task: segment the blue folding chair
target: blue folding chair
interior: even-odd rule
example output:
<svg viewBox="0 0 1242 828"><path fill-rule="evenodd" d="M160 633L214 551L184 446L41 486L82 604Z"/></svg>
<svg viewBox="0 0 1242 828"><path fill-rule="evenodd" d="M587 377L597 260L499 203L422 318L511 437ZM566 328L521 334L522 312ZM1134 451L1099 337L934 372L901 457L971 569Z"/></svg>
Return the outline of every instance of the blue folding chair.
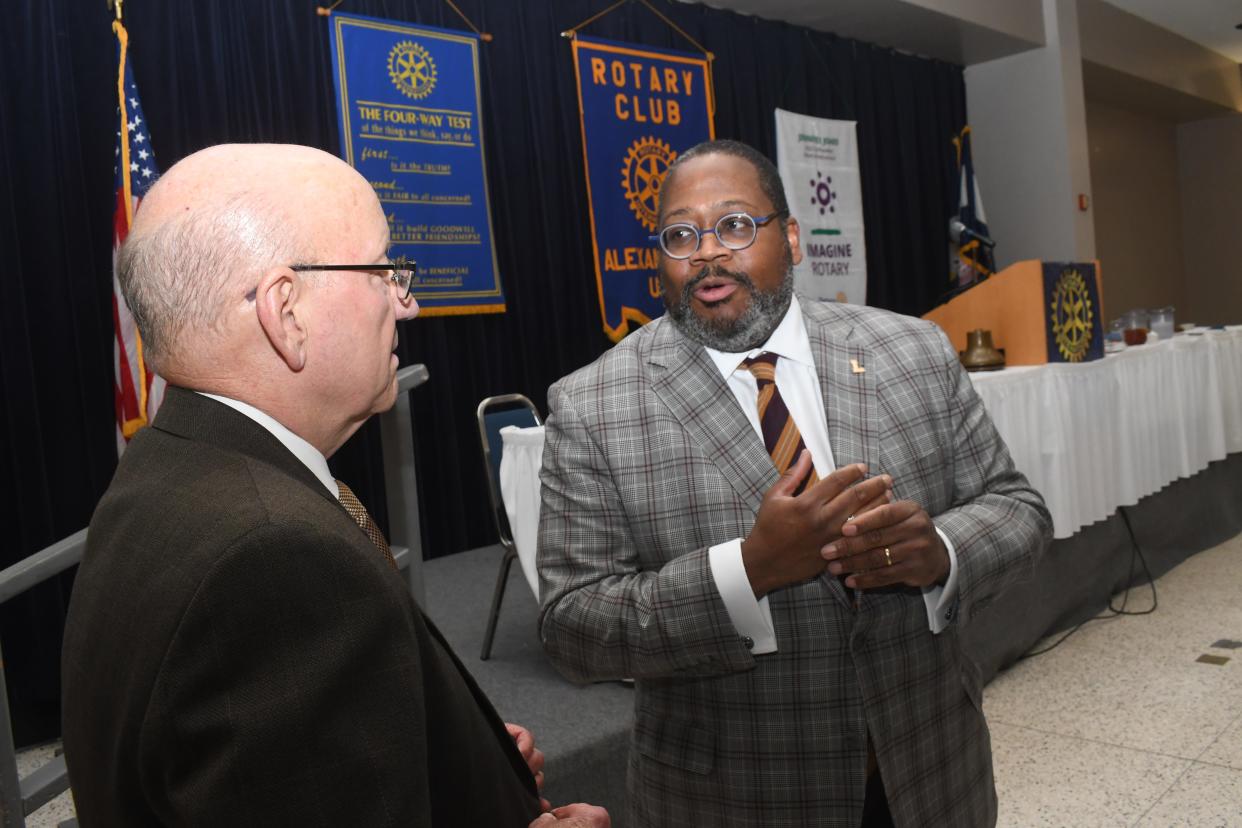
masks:
<svg viewBox="0 0 1242 828"><path fill-rule="evenodd" d="M476 412L493 520L504 552L492 599L481 655L482 661L489 658L501 604L512 564L518 555L501 496L499 472L503 447L500 429L509 426L527 427L542 425L542 419L535 405L522 394L505 394L486 398L479 404Z"/></svg>

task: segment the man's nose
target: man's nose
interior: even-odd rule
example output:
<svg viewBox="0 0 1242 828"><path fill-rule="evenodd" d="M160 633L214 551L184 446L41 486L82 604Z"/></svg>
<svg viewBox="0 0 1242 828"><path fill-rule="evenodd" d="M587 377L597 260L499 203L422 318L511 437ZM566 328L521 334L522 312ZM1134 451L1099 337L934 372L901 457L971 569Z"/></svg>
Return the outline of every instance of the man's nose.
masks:
<svg viewBox="0 0 1242 828"><path fill-rule="evenodd" d="M397 320L404 320L411 319L417 316L420 310L418 303L414 296L411 295L403 299L394 296L394 303Z"/></svg>
<svg viewBox="0 0 1242 828"><path fill-rule="evenodd" d="M701 232L698 248L690 257L690 262L710 262L729 257L734 251L722 244L719 240L715 230Z"/></svg>

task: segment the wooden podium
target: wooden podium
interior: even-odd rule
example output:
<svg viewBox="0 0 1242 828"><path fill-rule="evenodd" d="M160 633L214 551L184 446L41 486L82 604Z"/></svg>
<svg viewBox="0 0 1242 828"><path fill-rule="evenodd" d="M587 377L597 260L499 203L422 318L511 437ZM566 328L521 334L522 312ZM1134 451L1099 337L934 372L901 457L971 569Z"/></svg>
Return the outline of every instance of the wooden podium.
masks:
<svg viewBox="0 0 1242 828"><path fill-rule="evenodd" d="M1094 284L1075 289L1075 284L1063 274L1050 291L1044 261L1026 260L1014 264L956 296L925 314L923 318L936 322L946 333L959 353L967 348L967 332L978 329L991 330L994 347L1004 351L1007 366L1044 364L1051 361L1080 361L1097 357L1074 344L1074 336L1091 341L1096 334L1102 340L1099 274L1099 262L1094 262ZM1057 265L1068 270L1080 266ZM1066 313L1079 315L1067 321ZM1066 331L1058 339L1057 331ZM1078 282L1084 281L1079 273Z"/></svg>

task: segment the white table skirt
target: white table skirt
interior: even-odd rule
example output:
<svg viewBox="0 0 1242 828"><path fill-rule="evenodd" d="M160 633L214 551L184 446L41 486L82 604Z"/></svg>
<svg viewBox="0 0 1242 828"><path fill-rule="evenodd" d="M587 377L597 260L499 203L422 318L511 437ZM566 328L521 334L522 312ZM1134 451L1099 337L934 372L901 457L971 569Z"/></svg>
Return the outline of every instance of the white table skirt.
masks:
<svg viewBox="0 0 1242 828"><path fill-rule="evenodd" d="M1054 536L1061 540L1181 478L1190 477L1230 453L1242 451L1242 325L1226 331L1211 331L1200 336L1179 335L1165 341L1131 348L1091 363L1020 367L970 375L1017 466L1045 498L1054 520ZM535 589L534 556L539 514L539 483L544 427L502 429L504 448L500 472L502 493L524 571Z"/></svg>
<svg viewBox="0 0 1242 828"><path fill-rule="evenodd" d="M535 556L541 499L539 477L544 439L544 425L523 428L508 426L500 430L503 446L499 471L501 492L521 567L534 595L538 598L538 580L535 567Z"/></svg>
<svg viewBox="0 0 1242 828"><path fill-rule="evenodd" d="M1017 466L1043 495L1053 516L1055 538L1068 538L1082 527L1111 516L1119 506L1132 505L1179 478L1189 477L1230 453L1242 450L1242 330L1212 331L1200 336L1179 335L1169 340L1131 348L1091 363L1023 367L970 375Z"/></svg>

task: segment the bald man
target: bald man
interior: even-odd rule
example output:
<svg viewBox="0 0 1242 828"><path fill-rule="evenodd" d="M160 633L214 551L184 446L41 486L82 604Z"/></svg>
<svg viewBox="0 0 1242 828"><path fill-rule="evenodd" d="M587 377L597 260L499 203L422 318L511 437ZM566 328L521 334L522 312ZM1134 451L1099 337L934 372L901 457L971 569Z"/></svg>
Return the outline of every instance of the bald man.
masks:
<svg viewBox="0 0 1242 828"><path fill-rule="evenodd" d="M73 591L63 648L63 744L80 824L91 825L445 825L528 826L543 810L536 783L543 760L527 731L504 723L408 593L377 530L327 468L327 459L373 414L388 409L396 400L396 321L416 316L410 272L388 261L388 221L368 183L340 159L304 146L227 145L199 151L169 169L144 200L117 263L121 287L142 333L147 359L170 384L160 413L131 442L91 522L87 549ZM603 827L607 815L571 806L557 814Z"/></svg>

